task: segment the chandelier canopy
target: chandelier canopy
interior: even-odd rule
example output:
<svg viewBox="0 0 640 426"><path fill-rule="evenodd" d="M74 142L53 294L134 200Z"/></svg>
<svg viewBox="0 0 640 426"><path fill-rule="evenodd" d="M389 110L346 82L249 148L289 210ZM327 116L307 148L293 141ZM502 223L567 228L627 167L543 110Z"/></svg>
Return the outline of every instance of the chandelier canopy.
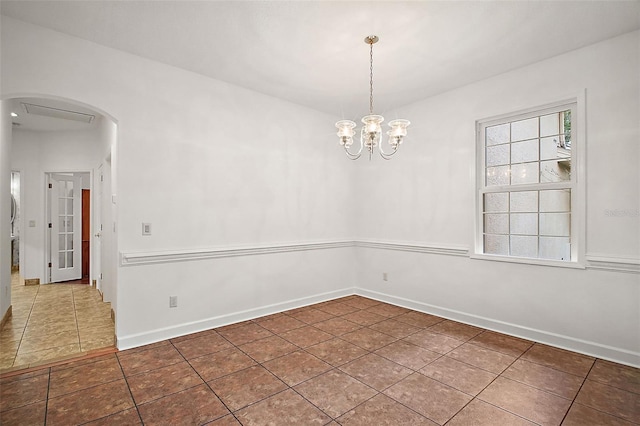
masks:
<svg viewBox="0 0 640 426"><path fill-rule="evenodd" d="M387 131L388 139L388 143L392 149L387 153L382 149L381 136L382 130L381 125L384 120L384 116L373 114L373 45L380 39L374 35L370 35L363 40L370 45L370 85L369 114L361 119L363 126L360 133L360 145L359 149L356 153L352 153L349 149L353 142L353 137L356 133L356 123L350 120L339 120L335 125L338 130L337 135L339 138L339 142L343 147L348 157L353 160L360 158L365 147L369 154L370 160L374 150L377 145L380 154L384 159L388 159L397 152L399 146L407 134L407 128L411 122L404 119L397 119L389 122L390 130Z"/></svg>

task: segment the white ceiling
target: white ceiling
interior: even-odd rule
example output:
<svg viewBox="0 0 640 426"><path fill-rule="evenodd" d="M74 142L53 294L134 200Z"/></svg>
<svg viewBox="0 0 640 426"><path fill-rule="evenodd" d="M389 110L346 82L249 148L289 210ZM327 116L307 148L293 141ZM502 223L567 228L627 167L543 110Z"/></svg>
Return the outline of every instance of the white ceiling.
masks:
<svg viewBox="0 0 640 426"><path fill-rule="evenodd" d="M640 2L634 1L339 1L18 1L1 0L0 8L2 14L281 98L338 116L354 119L368 113L369 51L363 40L367 35L377 34L381 41L374 46L374 78L375 112L382 113L423 98L640 28Z"/></svg>

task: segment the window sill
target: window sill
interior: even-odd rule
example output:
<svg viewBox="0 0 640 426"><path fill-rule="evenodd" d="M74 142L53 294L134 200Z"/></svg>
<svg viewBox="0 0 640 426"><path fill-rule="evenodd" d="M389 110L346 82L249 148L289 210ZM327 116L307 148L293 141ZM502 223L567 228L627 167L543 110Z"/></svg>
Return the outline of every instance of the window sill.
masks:
<svg viewBox="0 0 640 426"><path fill-rule="evenodd" d="M515 257L481 254L476 253L471 255L470 258L476 260L495 261L522 264L564 268L575 269L587 269L584 264L574 261L561 261L541 259Z"/></svg>

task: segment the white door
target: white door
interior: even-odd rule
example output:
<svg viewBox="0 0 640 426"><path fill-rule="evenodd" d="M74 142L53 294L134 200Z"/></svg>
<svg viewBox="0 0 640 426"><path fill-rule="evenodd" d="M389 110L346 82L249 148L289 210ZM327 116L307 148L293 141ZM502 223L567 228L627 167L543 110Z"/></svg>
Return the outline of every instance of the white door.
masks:
<svg viewBox="0 0 640 426"><path fill-rule="evenodd" d="M82 181L80 176L60 174L50 174L51 206L50 216L51 220L51 282L58 282L79 279L81 278L81 256L82 252L81 239L81 205Z"/></svg>

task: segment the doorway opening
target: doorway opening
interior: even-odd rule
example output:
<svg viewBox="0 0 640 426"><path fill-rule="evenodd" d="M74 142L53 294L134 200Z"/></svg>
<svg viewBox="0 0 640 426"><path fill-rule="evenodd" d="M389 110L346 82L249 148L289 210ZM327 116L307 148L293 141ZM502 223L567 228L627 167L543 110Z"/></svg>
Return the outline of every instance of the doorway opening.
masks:
<svg viewBox="0 0 640 426"><path fill-rule="evenodd" d="M47 173L48 190L47 195L48 234L48 255L49 283L59 283L89 284L90 249L91 209L91 172L80 172L70 173L58 172L56 173Z"/></svg>
<svg viewBox="0 0 640 426"><path fill-rule="evenodd" d="M108 202L114 189L115 171L112 166L117 140L117 123L107 115L91 107L70 100L28 96L4 100L11 113L13 127L8 139L10 146L11 195L16 199L12 204L12 261L11 286L7 295L10 302L9 317L1 330L12 329L12 338L0 345L0 370L42 364L54 359L78 357L89 352L114 349L116 345L115 326L117 293L115 255L117 240L115 230L116 206Z"/></svg>

